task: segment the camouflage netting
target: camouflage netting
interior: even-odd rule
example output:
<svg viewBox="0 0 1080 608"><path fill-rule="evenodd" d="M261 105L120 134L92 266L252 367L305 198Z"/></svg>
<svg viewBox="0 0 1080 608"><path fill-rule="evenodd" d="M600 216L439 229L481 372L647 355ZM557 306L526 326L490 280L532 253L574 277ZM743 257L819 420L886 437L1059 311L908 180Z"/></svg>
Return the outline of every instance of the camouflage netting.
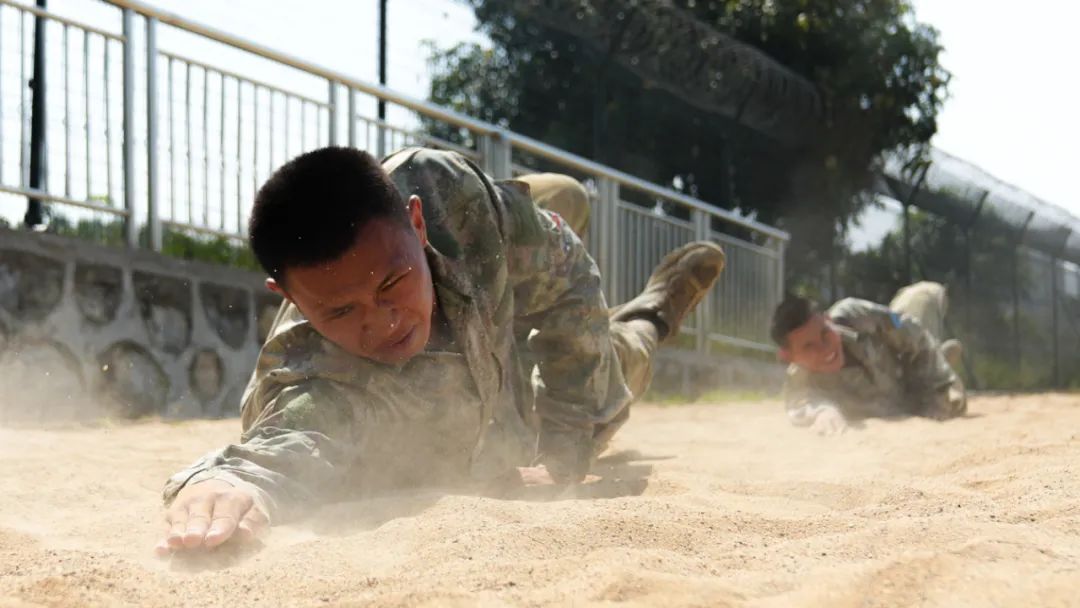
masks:
<svg viewBox="0 0 1080 608"><path fill-rule="evenodd" d="M983 388L1037 388L1080 385L1080 267L1080 220L1062 209L998 179L979 168L939 150L931 150L928 163L911 170L894 158L886 162L880 193L947 220L959 236L951 259L916 267L914 277L950 283L951 330L969 345L969 369ZM924 254L915 250L913 258Z"/></svg>

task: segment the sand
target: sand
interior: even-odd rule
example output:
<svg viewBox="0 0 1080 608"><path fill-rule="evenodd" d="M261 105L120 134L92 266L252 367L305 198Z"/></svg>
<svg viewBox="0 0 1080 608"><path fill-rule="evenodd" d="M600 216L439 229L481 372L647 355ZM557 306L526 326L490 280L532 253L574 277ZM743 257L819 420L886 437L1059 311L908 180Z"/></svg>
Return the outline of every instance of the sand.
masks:
<svg viewBox="0 0 1080 608"><path fill-rule="evenodd" d="M839 437L823 438L787 426L777 403L706 404L675 407L635 406L634 415L597 471L605 479L572 495L533 494L513 500L422 493L327 507L309 522L275 528L262 546L245 551L223 550L194 559L157 560L151 552L160 524L159 492L163 479L177 467L237 434L237 421L151 422L46 430L0 429L0 606L456 606L544 605L783 606L1080 606L1080 397L1067 395L976 398L969 418L940 423L925 420L875 421Z"/></svg>

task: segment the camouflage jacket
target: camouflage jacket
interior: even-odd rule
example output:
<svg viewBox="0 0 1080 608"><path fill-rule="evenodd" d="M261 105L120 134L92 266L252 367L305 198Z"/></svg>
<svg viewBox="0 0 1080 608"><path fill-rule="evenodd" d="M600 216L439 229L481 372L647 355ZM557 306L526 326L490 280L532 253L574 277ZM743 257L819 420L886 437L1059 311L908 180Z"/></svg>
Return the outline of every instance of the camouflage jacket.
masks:
<svg viewBox="0 0 1080 608"><path fill-rule="evenodd" d="M455 345L451 352L428 350L402 366L392 367L348 355L315 332L292 304L284 302L243 397L241 443L212 452L168 481L163 495L168 503L185 484L214 478L249 487L272 516L286 519L303 506L345 493L354 495L401 487L491 481L539 458L555 475L573 478L585 474L591 457L594 425L609 422L631 399L612 347L607 310L597 267L577 237L558 216L538 209L530 198L527 185L513 181L493 181L460 154L413 148L394 154L383 162L404 197L416 194L422 199L430 244L427 252L437 296ZM525 349L536 370L520 363Z"/></svg>
<svg viewBox="0 0 1080 608"><path fill-rule="evenodd" d="M836 303L827 313L840 334L846 361L844 368L832 374L813 373L795 365L789 367L784 389L788 418L798 426L810 425L822 406L836 406L848 420L905 415L924 415L938 417L963 411L964 390L960 380L941 353L938 341L912 318L868 301L849 298Z"/></svg>

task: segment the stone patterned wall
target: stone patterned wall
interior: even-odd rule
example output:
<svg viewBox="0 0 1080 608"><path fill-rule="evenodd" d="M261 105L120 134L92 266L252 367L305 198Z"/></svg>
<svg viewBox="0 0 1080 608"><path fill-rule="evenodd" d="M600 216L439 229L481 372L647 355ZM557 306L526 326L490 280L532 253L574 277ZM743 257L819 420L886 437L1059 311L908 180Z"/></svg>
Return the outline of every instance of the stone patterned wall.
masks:
<svg viewBox="0 0 1080 608"><path fill-rule="evenodd" d="M263 287L263 275L215 265L188 262L148 252L104 247L73 239L0 229L0 423L62 421L152 415L180 418L238 416L242 393L279 306L281 300ZM656 360L654 386L658 393L690 396L720 387L775 390L783 381L783 366L733 357L706 360L674 349L664 349Z"/></svg>
<svg viewBox="0 0 1080 608"><path fill-rule="evenodd" d="M214 417L238 415L242 392L281 300L265 289L262 275L235 269L174 259L153 253L103 247L77 240L0 229L0 421L98 418L103 415L122 416Z"/></svg>

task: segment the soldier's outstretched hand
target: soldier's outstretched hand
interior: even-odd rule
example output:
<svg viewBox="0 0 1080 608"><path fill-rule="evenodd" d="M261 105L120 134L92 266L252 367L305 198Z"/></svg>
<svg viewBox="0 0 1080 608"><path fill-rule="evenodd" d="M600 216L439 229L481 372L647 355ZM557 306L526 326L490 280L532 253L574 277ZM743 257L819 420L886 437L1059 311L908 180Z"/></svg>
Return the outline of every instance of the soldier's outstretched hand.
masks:
<svg viewBox="0 0 1080 608"><path fill-rule="evenodd" d="M256 503L251 493L220 480L208 480L184 487L177 495L166 514L166 532L155 548L155 552L160 556L167 556L178 551L215 548L231 538L244 542L257 538L269 525L269 517Z"/></svg>
<svg viewBox="0 0 1080 608"><path fill-rule="evenodd" d="M842 434L848 427L843 415L838 408L831 406L825 406L818 411L811 426L811 430L817 434L823 436L835 435Z"/></svg>

